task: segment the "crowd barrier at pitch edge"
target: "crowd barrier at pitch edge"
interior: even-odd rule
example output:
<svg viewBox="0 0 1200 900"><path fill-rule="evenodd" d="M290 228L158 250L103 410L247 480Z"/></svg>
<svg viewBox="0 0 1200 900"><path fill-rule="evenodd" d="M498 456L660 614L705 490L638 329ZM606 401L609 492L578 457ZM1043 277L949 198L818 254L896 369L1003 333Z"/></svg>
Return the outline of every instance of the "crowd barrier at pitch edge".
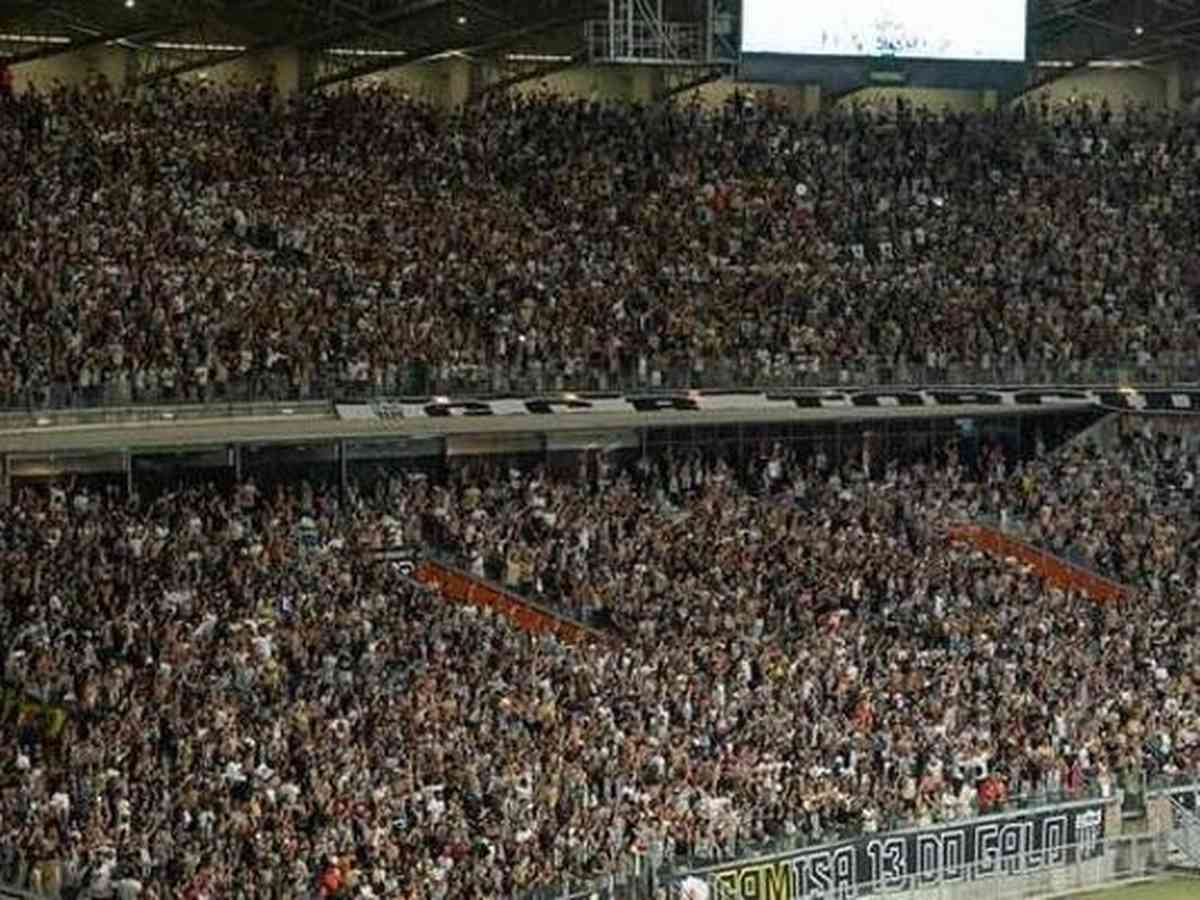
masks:
<svg viewBox="0 0 1200 900"><path fill-rule="evenodd" d="M813 897L870 898L889 896L905 900L1006 900L1052 896L1158 877L1187 862L1177 836L1182 827L1194 827L1200 804L1200 786L1191 772L1176 784L1149 791L1145 827L1126 832L1120 795L1054 804L915 828L861 835L836 842L689 868L651 871L651 877L566 893L541 893L538 900L721 900L806 900Z"/></svg>
<svg viewBox="0 0 1200 900"><path fill-rule="evenodd" d="M953 540L969 543L990 554L1005 557L1011 557L1032 567L1035 572L1052 584L1062 589L1082 594L1098 602L1108 602L1120 600L1131 593L1130 588L1106 578L1048 552L989 527L973 523L960 523L949 528L949 536Z"/></svg>
<svg viewBox="0 0 1200 900"><path fill-rule="evenodd" d="M907 829L863 834L828 843L798 847L791 850L681 868L647 866L644 875L572 892L541 892L536 900L727 900L808 900L812 898L868 898L888 896L909 900L1012 900L1085 888L1125 877L1149 875L1154 855L1143 832L1124 837L1119 798L1111 797L1068 802Z"/></svg>

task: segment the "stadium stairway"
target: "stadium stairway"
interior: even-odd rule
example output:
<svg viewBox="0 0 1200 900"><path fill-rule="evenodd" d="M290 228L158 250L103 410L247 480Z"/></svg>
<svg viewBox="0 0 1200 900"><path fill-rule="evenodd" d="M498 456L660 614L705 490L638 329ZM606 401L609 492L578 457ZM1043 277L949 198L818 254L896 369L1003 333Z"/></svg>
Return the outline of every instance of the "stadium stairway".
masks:
<svg viewBox="0 0 1200 900"><path fill-rule="evenodd" d="M949 528L949 540L970 544L993 556L1013 559L1029 566L1047 582L1062 589L1080 593L1098 602L1117 601L1133 592L1130 588L992 527L977 523L961 523Z"/></svg>
<svg viewBox="0 0 1200 900"><path fill-rule="evenodd" d="M523 630L537 634L551 634L568 643L578 644L599 642L612 643L618 639L614 633L591 626L527 599L487 580L473 576L452 565L437 560L424 560L416 567L413 576L416 580L435 589L448 601L473 605L502 615Z"/></svg>

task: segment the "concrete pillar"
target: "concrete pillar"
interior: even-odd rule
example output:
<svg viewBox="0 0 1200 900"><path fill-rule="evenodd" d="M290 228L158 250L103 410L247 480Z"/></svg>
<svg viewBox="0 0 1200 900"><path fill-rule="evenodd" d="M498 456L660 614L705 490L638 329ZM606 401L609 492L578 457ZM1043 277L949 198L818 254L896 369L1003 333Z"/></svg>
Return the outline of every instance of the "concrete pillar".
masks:
<svg viewBox="0 0 1200 900"><path fill-rule="evenodd" d="M1165 87L1165 104L1167 109L1173 111L1180 110L1183 105L1183 64L1181 60L1175 59L1166 64L1165 71L1166 80Z"/></svg>
<svg viewBox="0 0 1200 900"><path fill-rule="evenodd" d="M635 102L642 103L653 103L663 94L663 77L660 68L648 66L640 66L632 69L630 77L629 98Z"/></svg>
<svg viewBox="0 0 1200 900"><path fill-rule="evenodd" d="M448 67L446 89L446 102L449 110L457 110L464 106L470 99L476 75L475 64L469 60L455 57L447 61Z"/></svg>
<svg viewBox="0 0 1200 900"><path fill-rule="evenodd" d="M805 84L803 90L804 97L803 104L803 108L806 115L816 115L821 111L822 97L822 92L820 84Z"/></svg>
<svg viewBox="0 0 1200 900"><path fill-rule="evenodd" d="M119 46L104 46L94 48L83 52L85 63L91 71L104 77L115 91L123 90L133 73L133 55L130 49Z"/></svg>
<svg viewBox="0 0 1200 900"><path fill-rule="evenodd" d="M293 47L285 47L264 52L256 61L257 67L261 67L264 78L270 79L275 90L281 98L287 98L303 90L302 77L304 70L302 57L304 51Z"/></svg>

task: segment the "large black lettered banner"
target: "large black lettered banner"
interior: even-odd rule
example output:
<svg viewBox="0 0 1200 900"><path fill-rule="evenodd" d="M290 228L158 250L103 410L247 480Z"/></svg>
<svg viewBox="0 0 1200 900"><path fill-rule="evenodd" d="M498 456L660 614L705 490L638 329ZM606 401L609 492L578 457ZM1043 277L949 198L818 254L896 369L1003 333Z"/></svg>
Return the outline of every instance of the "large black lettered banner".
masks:
<svg viewBox="0 0 1200 900"><path fill-rule="evenodd" d="M1183 389L1061 388L921 388L848 390L744 391L698 390L640 394L574 394L472 398L421 397L363 403L336 404L341 419L396 419L497 416L576 416L601 413L640 413L647 417L670 412L758 412L797 409L821 410L887 408L914 411L925 409L982 406L1012 409L1044 408L1098 408L1131 413L1200 413L1200 391Z"/></svg>
<svg viewBox="0 0 1200 900"><path fill-rule="evenodd" d="M966 882L981 878L1024 874L1096 858L1104 854L1105 813L1102 802L1053 808L1010 817L991 817L958 824L925 829L865 836L844 842L696 873L710 888L710 900L805 900L814 896L827 900L845 900L912 890L943 883Z"/></svg>

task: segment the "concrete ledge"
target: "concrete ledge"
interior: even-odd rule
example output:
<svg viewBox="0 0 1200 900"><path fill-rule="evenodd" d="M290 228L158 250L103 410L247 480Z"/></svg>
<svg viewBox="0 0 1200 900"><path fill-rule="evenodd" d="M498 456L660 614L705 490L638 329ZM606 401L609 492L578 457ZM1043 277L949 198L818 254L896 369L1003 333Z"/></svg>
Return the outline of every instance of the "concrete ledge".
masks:
<svg viewBox="0 0 1200 900"><path fill-rule="evenodd" d="M73 428L93 426L117 426L127 424L144 424L153 422L214 421L233 419L268 418L282 416L310 417L333 415L333 407L330 401L283 402L186 404L32 410L0 413L0 431L20 431L32 428Z"/></svg>

